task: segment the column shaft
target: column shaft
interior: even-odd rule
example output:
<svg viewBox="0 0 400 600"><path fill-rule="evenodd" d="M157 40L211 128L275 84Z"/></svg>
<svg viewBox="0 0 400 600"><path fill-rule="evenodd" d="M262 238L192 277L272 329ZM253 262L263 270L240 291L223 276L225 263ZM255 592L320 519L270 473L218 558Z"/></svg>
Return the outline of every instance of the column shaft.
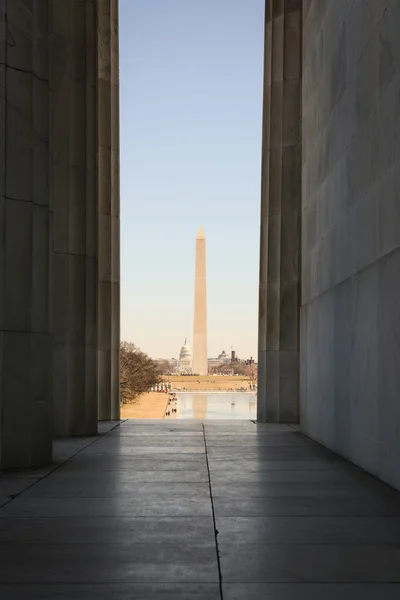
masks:
<svg viewBox="0 0 400 600"><path fill-rule="evenodd" d="M98 80L97 84L98 120L98 179L99 201L99 234L98 241L99 263L98 305L99 321L98 343L99 373L99 420L119 419L120 413L119 386L120 296L119 235L120 228L119 217L119 79L118 30L118 0L97 0L98 18Z"/></svg>
<svg viewBox="0 0 400 600"><path fill-rule="evenodd" d="M51 109L52 203L54 218L53 292L54 296L54 419L55 436L96 434L97 428L97 169L96 158L97 136L96 119L97 115L96 96L96 17L94 0L52 0L51 34Z"/></svg>
<svg viewBox="0 0 400 600"><path fill-rule="evenodd" d="M4 0L0 7L0 424L1 468L36 467L51 461L52 439L51 373L52 369L52 339L50 327L49 258L50 219L49 214L48 134L49 130L48 93L48 42L49 0L33 0L29 3Z"/></svg>
<svg viewBox="0 0 400 600"><path fill-rule="evenodd" d="M258 417L259 421L297 422L299 411L299 330L300 278L300 157L301 147L300 122L301 74L301 0L266 0L264 87L262 166L259 313L259 364Z"/></svg>

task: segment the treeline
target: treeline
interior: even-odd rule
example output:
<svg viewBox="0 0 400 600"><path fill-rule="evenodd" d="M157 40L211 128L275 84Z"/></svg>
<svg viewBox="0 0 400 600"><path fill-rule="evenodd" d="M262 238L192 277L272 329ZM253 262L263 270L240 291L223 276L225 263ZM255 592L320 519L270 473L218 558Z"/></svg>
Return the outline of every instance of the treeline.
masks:
<svg viewBox="0 0 400 600"><path fill-rule="evenodd" d="M257 367L254 363L249 365L243 363L237 362L233 362L215 366L210 369L210 374L218 374L216 373L224 374L224 373L228 374L232 373L236 375L247 377L251 380L256 381L257 379Z"/></svg>
<svg viewBox="0 0 400 600"><path fill-rule="evenodd" d="M120 345L120 385L121 403L127 403L132 402L143 393L148 392L151 387L162 381L159 365L133 343L122 341Z"/></svg>

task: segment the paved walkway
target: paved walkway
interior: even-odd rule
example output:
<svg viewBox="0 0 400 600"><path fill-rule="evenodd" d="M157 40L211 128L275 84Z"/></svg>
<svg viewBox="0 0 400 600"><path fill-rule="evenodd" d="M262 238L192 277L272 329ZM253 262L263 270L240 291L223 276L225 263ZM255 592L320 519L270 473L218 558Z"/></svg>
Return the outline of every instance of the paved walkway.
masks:
<svg viewBox="0 0 400 600"><path fill-rule="evenodd" d="M121 419L162 419L164 418L169 399L169 395L163 392L150 392L141 395L134 403L123 404L121 407Z"/></svg>
<svg viewBox="0 0 400 600"><path fill-rule="evenodd" d="M67 441L57 446L57 469L10 475L0 483L4 503L0 511L0 600L129 600L399 600L400 592L400 542L400 495L286 426L257 425L249 421L202 422L194 421L126 421L99 438Z"/></svg>

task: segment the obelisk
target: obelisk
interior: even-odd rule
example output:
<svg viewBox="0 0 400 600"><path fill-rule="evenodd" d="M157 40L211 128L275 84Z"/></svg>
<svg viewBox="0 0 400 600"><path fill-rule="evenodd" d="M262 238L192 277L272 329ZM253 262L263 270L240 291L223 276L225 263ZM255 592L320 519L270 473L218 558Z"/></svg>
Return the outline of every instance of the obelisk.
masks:
<svg viewBox="0 0 400 600"><path fill-rule="evenodd" d="M195 285L194 304L194 324L193 355L192 370L194 374L204 375L208 375L207 339L206 290L206 243L204 233L200 226L196 239Z"/></svg>

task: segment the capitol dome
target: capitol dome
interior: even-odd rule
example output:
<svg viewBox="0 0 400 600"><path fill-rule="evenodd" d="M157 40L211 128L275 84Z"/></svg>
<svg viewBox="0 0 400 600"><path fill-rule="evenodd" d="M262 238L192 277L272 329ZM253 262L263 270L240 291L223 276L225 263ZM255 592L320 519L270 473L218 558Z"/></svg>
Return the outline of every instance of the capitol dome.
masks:
<svg viewBox="0 0 400 600"><path fill-rule="evenodd" d="M180 360L183 360L188 359L192 360L192 353L190 348L187 344L187 340L185 338L185 342L181 349L180 354Z"/></svg>
<svg viewBox="0 0 400 600"><path fill-rule="evenodd" d="M186 338L183 346L182 346L179 357L179 371L182 372L191 372L192 366L192 353L190 348L187 344L187 340Z"/></svg>

